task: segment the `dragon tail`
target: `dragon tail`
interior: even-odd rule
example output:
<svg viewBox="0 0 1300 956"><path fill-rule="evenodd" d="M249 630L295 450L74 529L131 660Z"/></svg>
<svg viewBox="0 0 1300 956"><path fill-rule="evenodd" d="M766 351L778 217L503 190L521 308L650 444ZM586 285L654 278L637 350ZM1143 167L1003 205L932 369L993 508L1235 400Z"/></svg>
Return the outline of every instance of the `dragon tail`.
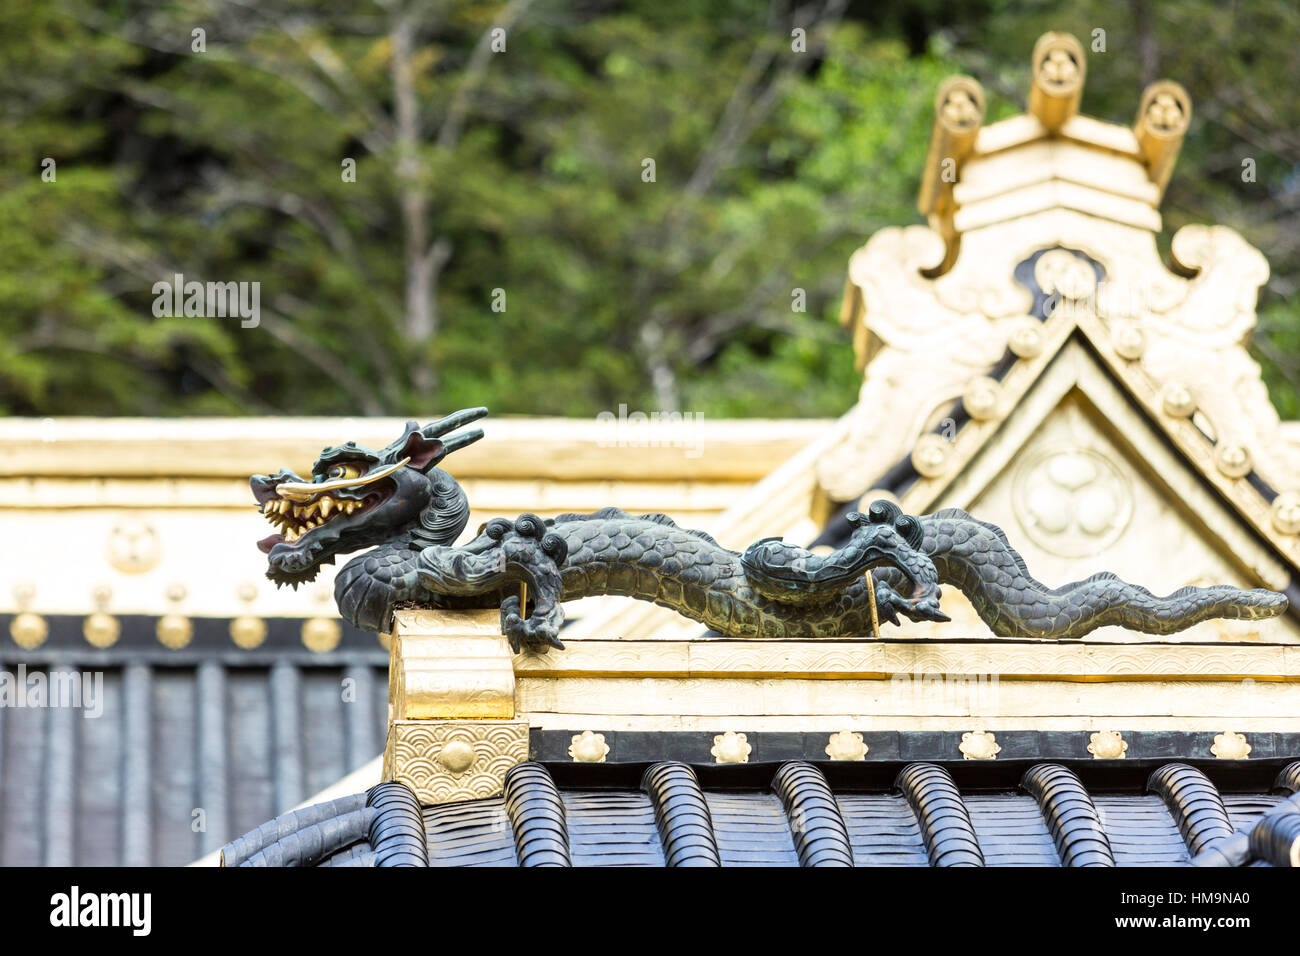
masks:
<svg viewBox="0 0 1300 956"><path fill-rule="evenodd" d="M938 571L940 582L954 585L966 595L981 618L998 636L1077 639L1099 627L1115 625L1154 635L1167 635L1213 618L1256 620L1278 616L1288 608L1286 596L1266 589L1245 589L1222 585L1200 588L1188 585L1162 598L1107 571L1080 581L1052 589L1035 579L999 527L974 518L960 509L950 508L921 519L924 530L923 551L930 556Z"/></svg>

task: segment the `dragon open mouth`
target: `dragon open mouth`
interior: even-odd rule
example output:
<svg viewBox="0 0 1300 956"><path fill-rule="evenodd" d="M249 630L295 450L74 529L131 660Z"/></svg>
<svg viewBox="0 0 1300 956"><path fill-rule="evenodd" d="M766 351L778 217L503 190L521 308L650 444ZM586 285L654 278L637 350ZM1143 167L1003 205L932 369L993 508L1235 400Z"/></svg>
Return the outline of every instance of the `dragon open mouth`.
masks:
<svg viewBox="0 0 1300 956"><path fill-rule="evenodd" d="M264 553L269 553L277 543L296 543L301 537L323 526L332 520L362 514L380 502L383 495L369 495L363 500L336 497L329 494L324 494L302 505L280 497L270 498L262 504L261 512L272 525L279 527L280 531L258 541L258 547Z"/></svg>
<svg viewBox="0 0 1300 956"><path fill-rule="evenodd" d="M258 541L259 549L268 554L278 544L294 544L314 531L327 525L344 530L353 523L353 516L360 517L392 494L394 487L391 482L383 481L410 462L409 457L385 467L361 473L364 466L339 466L334 469L336 476L330 480L309 482L287 478L274 483L266 483L255 490L261 513L281 531Z"/></svg>

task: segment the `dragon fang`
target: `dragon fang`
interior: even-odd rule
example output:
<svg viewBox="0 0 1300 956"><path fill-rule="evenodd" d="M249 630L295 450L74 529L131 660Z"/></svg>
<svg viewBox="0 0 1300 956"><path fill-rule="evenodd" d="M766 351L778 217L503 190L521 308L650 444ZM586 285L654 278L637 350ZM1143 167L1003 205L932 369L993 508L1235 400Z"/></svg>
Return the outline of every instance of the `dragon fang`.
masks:
<svg viewBox="0 0 1300 956"><path fill-rule="evenodd" d="M871 585L881 620L948 620L939 608L940 586L949 583L962 591L997 636L1070 639L1109 624L1164 636L1210 618L1261 619L1282 614L1288 599L1274 591L1226 586L1186 587L1161 598L1106 571L1053 590L1034 579L1001 530L954 508L915 518L882 500L848 519L854 530L847 544L825 557L777 539L764 539L739 554L724 548L703 532L680 528L664 514L631 515L614 508L547 519L532 515L488 521L470 542L454 547L468 521L469 506L462 487L437 465L450 453L483 437L481 429L450 433L487 415L485 407L460 411L425 427L409 421L401 438L378 452L351 442L323 449L308 481L289 471L251 477L251 488L261 511L279 531L258 543L269 561L267 576L279 585L308 582L339 555L366 550L339 570L334 593L342 617L362 630L385 631L396 607L500 608L502 632L515 649L561 647L562 602L595 595L622 595L661 604L728 636L800 639L868 634L871 628ZM520 606L521 584L525 585L527 607Z"/></svg>

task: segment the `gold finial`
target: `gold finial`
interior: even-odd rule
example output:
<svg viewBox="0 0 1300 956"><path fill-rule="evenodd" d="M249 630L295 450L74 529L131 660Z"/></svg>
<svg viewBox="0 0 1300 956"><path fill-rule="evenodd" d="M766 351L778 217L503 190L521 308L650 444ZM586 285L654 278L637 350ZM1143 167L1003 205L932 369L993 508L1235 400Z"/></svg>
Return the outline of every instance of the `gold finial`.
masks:
<svg viewBox="0 0 1300 956"><path fill-rule="evenodd" d="M1184 138L1189 128L1192 111L1191 97L1180 84L1169 80L1161 80L1147 87L1143 92L1134 126L1134 132L1148 169L1148 176L1162 195L1171 175Z"/></svg>
<svg viewBox="0 0 1300 956"><path fill-rule="evenodd" d="M962 163L974 147L985 113L985 99L982 86L970 76L954 76L943 81L935 96L935 117L930 145L918 199L918 210L930 219L932 227L944 237L951 235L952 190Z"/></svg>
<svg viewBox="0 0 1300 956"><path fill-rule="evenodd" d="M1078 111L1086 75L1086 59L1082 46L1072 34L1058 32L1049 32L1040 37L1034 47L1031 59L1031 86L1028 99L1028 112L1035 116L1048 130L1057 131Z"/></svg>

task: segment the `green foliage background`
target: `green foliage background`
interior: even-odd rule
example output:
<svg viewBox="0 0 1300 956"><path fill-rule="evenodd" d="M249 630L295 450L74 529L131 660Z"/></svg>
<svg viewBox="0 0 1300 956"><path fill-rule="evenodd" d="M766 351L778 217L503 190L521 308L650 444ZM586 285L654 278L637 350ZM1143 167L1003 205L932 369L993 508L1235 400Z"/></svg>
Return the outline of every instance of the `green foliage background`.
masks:
<svg viewBox="0 0 1300 956"><path fill-rule="evenodd" d="M838 415L853 402L858 384L847 333L836 322L848 255L879 227L919 221L914 202L939 80L966 71L985 83L993 119L1022 109L1033 40L1046 29L1070 30L1088 46L1102 28L1107 51L1090 55L1084 112L1129 123L1144 83L1166 75L1189 87L1196 117L1164 205L1167 235L1186 222L1225 222L1263 250L1273 267L1254 344L1281 413L1300 418L1300 98L1300 14L1293 2L1063 3L922 0L792 5L745 0L433 2L292 0L5 0L0 20L0 409L8 414L421 414L481 403L496 411L587 416L618 407L694 410L712 417ZM154 318L151 286L177 272L189 279L261 282L262 325L243 330L236 319ZM507 24L504 54L478 49L492 26ZM412 276L423 277L428 306L412 308ZM791 29L806 25L808 53L791 52ZM1256 160L1257 182L1242 182L1241 161ZM791 311L793 289L806 291L807 312ZM58 163L55 183L40 178L46 156ZM356 183L340 177L343 159L356 160ZM491 310L495 289L505 290L506 312ZM655 182L642 181L644 159L655 160ZM193 29L205 30L206 50L193 51Z"/></svg>

